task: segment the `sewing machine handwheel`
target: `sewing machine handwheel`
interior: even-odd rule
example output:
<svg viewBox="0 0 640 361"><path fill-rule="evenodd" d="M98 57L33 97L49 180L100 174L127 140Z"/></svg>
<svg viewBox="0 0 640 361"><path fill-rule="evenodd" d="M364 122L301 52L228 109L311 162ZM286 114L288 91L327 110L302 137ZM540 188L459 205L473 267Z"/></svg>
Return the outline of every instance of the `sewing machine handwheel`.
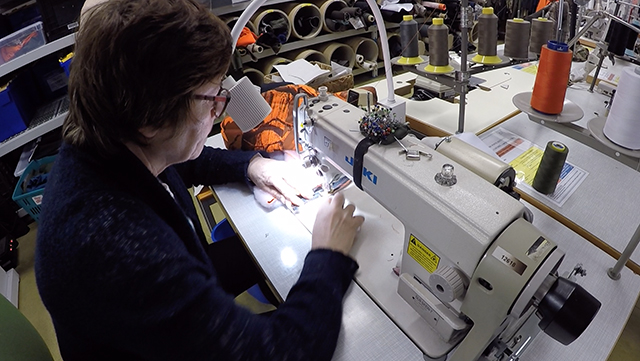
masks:
<svg viewBox="0 0 640 361"><path fill-rule="evenodd" d="M556 340L565 345L569 344L579 337L588 326L599 310L601 303L579 285L563 277L559 277L541 301L537 312L541 315L539 325L543 331Z"/></svg>

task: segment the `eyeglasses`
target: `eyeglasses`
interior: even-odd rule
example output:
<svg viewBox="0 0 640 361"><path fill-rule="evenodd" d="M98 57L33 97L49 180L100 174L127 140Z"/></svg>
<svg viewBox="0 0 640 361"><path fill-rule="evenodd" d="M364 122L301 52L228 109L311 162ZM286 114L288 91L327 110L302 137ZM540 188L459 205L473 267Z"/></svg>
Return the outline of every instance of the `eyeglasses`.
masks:
<svg viewBox="0 0 640 361"><path fill-rule="evenodd" d="M219 93L215 96L211 96L198 94L194 94L193 98L197 100L201 100L210 101L214 103L212 108L215 112L215 118L221 116L224 112L230 100L231 96L229 90L222 88L221 87Z"/></svg>

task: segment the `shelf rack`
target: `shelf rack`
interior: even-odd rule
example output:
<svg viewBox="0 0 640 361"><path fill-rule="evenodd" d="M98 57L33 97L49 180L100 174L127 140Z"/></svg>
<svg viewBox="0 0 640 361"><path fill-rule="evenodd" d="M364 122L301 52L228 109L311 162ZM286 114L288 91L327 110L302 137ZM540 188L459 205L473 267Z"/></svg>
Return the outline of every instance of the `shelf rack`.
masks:
<svg viewBox="0 0 640 361"><path fill-rule="evenodd" d="M1 142L0 143L0 157L1 157L35 139L61 126L67 114L67 110L63 112L54 112L51 117L31 122L30 126L25 130ZM75 33L56 40L8 62L0 66L0 78L5 76L18 69L51 54L75 44Z"/></svg>

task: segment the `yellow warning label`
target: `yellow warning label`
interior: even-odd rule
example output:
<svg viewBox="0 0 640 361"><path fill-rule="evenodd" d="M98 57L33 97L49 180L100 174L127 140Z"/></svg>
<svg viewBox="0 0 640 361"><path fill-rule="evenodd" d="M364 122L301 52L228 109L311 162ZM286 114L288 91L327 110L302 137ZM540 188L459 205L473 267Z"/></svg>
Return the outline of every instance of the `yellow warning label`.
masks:
<svg viewBox="0 0 640 361"><path fill-rule="evenodd" d="M440 260L440 257L433 252L413 235L410 235L410 239L408 244L407 253L409 255L418 263L430 273L432 273L436 270Z"/></svg>

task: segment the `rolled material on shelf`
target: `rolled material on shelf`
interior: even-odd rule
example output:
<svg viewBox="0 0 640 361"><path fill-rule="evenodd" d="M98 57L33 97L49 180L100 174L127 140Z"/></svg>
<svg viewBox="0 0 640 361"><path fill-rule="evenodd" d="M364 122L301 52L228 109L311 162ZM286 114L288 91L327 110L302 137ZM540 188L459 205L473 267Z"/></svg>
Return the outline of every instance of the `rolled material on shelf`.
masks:
<svg viewBox="0 0 640 361"><path fill-rule="evenodd" d="M513 59L527 59L529 56L529 47L530 29L531 25L529 21L526 21L520 18L515 18L507 20L506 29L505 40L504 55Z"/></svg>
<svg viewBox="0 0 640 361"><path fill-rule="evenodd" d="M640 113L640 102L637 101L637 95L640 94L640 68L636 67L628 67L623 69L623 73L620 79L610 111L605 123L603 131L605 136L614 143L625 148L633 150L640 150L640 123L638 116Z"/></svg>
<svg viewBox="0 0 640 361"><path fill-rule="evenodd" d="M315 37L322 31L322 15L319 7L312 3L301 3L299 4L293 3L282 5L282 10L286 12L290 22L292 34L295 38L302 39L310 39Z"/></svg>
<svg viewBox="0 0 640 361"><path fill-rule="evenodd" d="M229 28L231 30L239 18L238 16L233 16L231 17L221 17L221 19ZM251 30L254 34L257 34L256 28L252 22L248 22L245 26Z"/></svg>
<svg viewBox="0 0 640 361"><path fill-rule="evenodd" d="M356 58L356 54L352 47L341 43L334 42L326 44L321 45L316 49L323 53L327 59L331 61L350 68L354 67Z"/></svg>
<svg viewBox="0 0 640 361"><path fill-rule="evenodd" d="M243 73L253 84L257 86L261 86L264 82L264 78L265 74L261 71L257 69L248 67L244 67L243 69Z"/></svg>
<svg viewBox="0 0 640 361"><path fill-rule="evenodd" d="M387 33L387 40L389 47L390 53L390 57L393 58L401 55L402 51L401 39L399 33ZM384 58L382 51L382 47L380 43L380 39L379 36L377 42L379 50L378 56L378 60L383 60Z"/></svg>
<svg viewBox="0 0 640 361"><path fill-rule="evenodd" d="M266 32L272 32L277 36L281 43L285 43L290 38L292 30L288 15L280 9L267 9L257 12L252 18L253 24L257 31L255 35L260 35Z"/></svg>
<svg viewBox="0 0 640 361"><path fill-rule="evenodd" d="M310 62L314 61L330 65L330 62L326 56L321 52L317 50L311 49L302 49L293 51L282 55L285 57L294 60L304 59Z"/></svg>
<svg viewBox="0 0 640 361"><path fill-rule="evenodd" d="M339 12L343 9L348 7L347 3L342 0L315 0L314 3L319 7L321 14L321 18L322 28L327 32L338 32L343 31L347 29L348 19L344 20L345 15L342 12L342 19L337 20L331 16L337 16L332 12ZM351 16L347 14L346 16Z"/></svg>
<svg viewBox="0 0 640 361"><path fill-rule="evenodd" d="M291 63L291 60L283 57L270 57L272 58L267 58L261 61L256 64L255 68L261 71L265 75L267 75L277 71L274 66L281 64L286 64Z"/></svg>
<svg viewBox="0 0 640 361"><path fill-rule="evenodd" d="M546 18L540 17L532 20L531 25L531 33L530 40L529 51L536 54L540 54L543 45L547 44L547 41L553 39L554 29L556 23Z"/></svg>
<svg viewBox="0 0 640 361"><path fill-rule="evenodd" d="M360 68L367 68L363 65L367 62L377 64L377 59L379 51L378 46L376 42L369 38L363 37L355 37L347 40L346 42L354 51L356 55L356 66ZM371 65L369 64L367 67Z"/></svg>

